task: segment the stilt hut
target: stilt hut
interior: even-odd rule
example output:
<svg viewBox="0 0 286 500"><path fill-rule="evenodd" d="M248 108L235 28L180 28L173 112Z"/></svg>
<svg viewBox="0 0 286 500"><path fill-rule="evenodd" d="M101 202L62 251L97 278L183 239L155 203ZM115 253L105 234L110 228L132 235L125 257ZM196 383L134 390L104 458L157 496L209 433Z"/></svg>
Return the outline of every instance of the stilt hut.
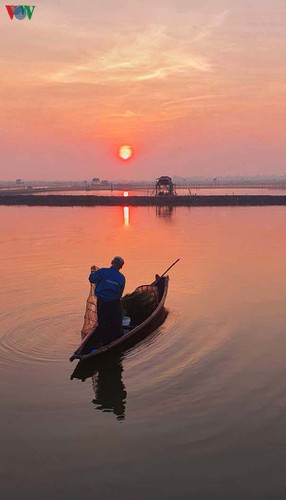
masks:
<svg viewBox="0 0 286 500"><path fill-rule="evenodd" d="M167 176L161 176L156 182L155 195L158 196L173 196L177 194L176 191L174 183L172 181L171 177Z"/></svg>

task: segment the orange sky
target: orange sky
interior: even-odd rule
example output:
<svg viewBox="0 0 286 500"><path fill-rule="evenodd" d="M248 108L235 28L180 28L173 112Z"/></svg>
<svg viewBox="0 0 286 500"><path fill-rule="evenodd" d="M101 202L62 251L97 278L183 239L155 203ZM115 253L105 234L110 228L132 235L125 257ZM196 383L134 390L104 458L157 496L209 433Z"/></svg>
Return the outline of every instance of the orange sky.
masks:
<svg viewBox="0 0 286 500"><path fill-rule="evenodd" d="M133 0L120 2L113 0L95 1L88 5L73 0L60 2L39 0L31 20L11 21L2 2L0 21L1 43L0 47L1 65L0 143L1 151L0 179L88 179L95 176L112 179L125 178L152 179L158 175L205 176L285 173L286 31L286 0L245 0L237 1L215 0L160 0L156 2ZM121 144L131 144L135 150L132 160L124 163L117 158L116 151Z"/></svg>

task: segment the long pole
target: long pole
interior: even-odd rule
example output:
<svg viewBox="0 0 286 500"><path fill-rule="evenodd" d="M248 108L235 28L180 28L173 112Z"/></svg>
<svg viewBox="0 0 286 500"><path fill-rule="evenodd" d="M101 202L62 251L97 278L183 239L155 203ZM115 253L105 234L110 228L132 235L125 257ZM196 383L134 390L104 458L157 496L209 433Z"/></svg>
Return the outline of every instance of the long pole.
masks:
<svg viewBox="0 0 286 500"><path fill-rule="evenodd" d="M167 270L160 276L162 277L177 263L180 259L179 257L172 265L167 268Z"/></svg>

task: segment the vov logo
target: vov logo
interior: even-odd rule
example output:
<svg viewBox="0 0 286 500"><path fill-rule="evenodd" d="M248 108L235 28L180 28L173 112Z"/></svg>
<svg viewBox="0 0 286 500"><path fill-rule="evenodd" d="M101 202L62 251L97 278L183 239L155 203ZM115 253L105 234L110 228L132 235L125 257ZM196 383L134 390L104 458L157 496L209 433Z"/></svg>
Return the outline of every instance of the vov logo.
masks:
<svg viewBox="0 0 286 500"><path fill-rule="evenodd" d="M19 20L24 20L27 16L30 21L35 8L35 6L30 6L24 5L26 6L21 5L17 6L13 5L7 5L5 6L7 10L11 20L13 20L14 17L18 19Z"/></svg>

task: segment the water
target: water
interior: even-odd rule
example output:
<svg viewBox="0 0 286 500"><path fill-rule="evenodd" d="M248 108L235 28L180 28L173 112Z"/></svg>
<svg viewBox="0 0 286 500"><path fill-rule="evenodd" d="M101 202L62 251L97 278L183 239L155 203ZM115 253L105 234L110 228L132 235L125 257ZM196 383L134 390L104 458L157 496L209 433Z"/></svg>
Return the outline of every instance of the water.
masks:
<svg viewBox="0 0 286 500"><path fill-rule="evenodd" d="M266 195L285 196L286 192L286 189L260 188L246 188L248 187L240 188L194 188L190 189L178 187L176 191L178 195L230 195L228 196L237 195ZM97 196L124 196L124 193L128 193L129 196L150 196L155 194L155 188L142 188L140 189L128 190L103 189L85 190L61 191L39 192L31 193L37 195L70 195Z"/></svg>
<svg viewBox="0 0 286 500"><path fill-rule="evenodd" d="M188 208L166 209L124 207L61 208L33 207L0 207L1 321L0 355L1 427L1 458L0 481L3 499L100 499L190 499L198 500L229 499L283 500L285 496L285 444L286 377L285 354L286 239L285 235L286 211L285 207L235 208ZM70 379L77 362L69 363L68 358L78 344L85 302L89 290L87 278L91 264L108 265L114 254L122 254L126 262L127 292L151 280L156 272L163 272L178 256L182 260L170 273L170 287L166 305L169 313L164 324L145 341L129 352L74 373L77 378Z"/></svg>

